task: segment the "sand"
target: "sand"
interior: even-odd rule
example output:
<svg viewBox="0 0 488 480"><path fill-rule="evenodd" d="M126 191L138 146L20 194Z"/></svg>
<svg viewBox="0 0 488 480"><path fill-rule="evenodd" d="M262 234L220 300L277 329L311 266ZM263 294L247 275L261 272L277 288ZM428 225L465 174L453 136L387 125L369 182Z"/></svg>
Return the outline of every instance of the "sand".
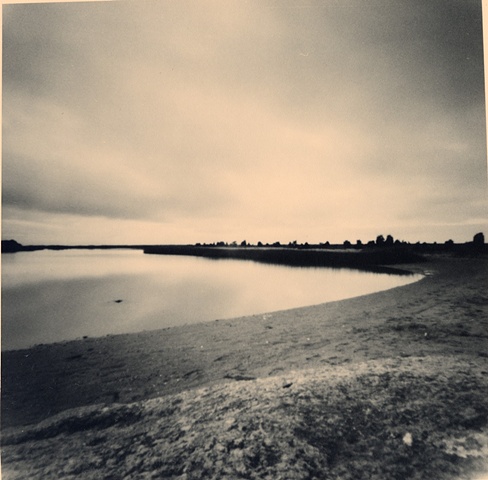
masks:
<svg viewBox="0 0 488 480"><path fill-rule="evenodd" d="M426 275L421 281L409 285L348 300L278 312L136 334L92 338L2 353L2 478L180 478L356 479L360 478L473 479L488 471L488 258L456 258L437 256L425 263L403 267Z"/></svg>

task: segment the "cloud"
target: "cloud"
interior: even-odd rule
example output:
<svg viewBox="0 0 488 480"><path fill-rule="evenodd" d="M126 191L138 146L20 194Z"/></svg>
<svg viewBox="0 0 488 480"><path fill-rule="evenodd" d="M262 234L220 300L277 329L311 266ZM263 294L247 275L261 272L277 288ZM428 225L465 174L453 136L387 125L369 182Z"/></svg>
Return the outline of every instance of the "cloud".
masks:
<svg viewBox="0 0 488 480"><path fill-rule="evenodd" d="M309 241L338 240L347 235L393 226L406 234L437 225L478 225L486 183L486 169L481 10L478 2L400 2L373 0L365 10L359 1L339 2L119 2L4 5L3 186L4 219L25 239L56 242L62 232L50 226L57 216L80 219L64 231L70 243L87 235L75 226L92 224L93 240L110 241L109 230L100 226L101 219L111 225L137 225L142 238L164 227L173 241L211 241L210 235L229 240L243 232L264 240L288 236ZM45 232L37 225L31 234L29 224L16 221L34 215L45 220Z"/></svg>

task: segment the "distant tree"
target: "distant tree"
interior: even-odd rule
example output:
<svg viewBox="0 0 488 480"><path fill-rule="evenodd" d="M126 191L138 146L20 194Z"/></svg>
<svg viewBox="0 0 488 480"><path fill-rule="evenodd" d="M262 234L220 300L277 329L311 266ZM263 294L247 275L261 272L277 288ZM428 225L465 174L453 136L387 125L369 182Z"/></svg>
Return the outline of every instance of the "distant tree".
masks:
<svg viewBox="0 0 488 480"><path fill-rule="evenodd" d="M452 239L450 239L446 241L445 244L446 245L453 245L454 243Z"/></svg>
<svg viewBox="0 0 488 480"><path fill-rule="evenodd" d="M478 246L483 245L484 245L485 241L484 236L485 235L481 232L474 235L473 240L473 244Z"/></svg>
<svg viewBox="0 0 488 480"><path fill-rule="evenodd" d="M356 246L360 247L362 246L362 242L359 238L356 242Z"/></svg>
<svg viewBox="0 0 488 480"><path fill-rule="evenodd" d="M237 246L237 242L235 241L234 241L229 245L232 247L236 247Z"/></svg>
<svg viewBox="0 0 488 480"><path fill-rule="evenodd" d="M242 247L246 247L247 245L247 244L246 240L243 240L240 245Z"/></svg>
<svg viewBox="0 0 488 480"><path fill-rule="evenodd" d="M281 243L278 241L274 243L271 245L274 247L281 247Z"/></svg>
<svg viewBox="0 0 488 480"><path fill-rule="evenodd" d="M263 245L264 244L260 241L258 241L257 245L258 247L262 247Z"/></svg>
<svg viewBox="0 0 488 480"><path fill-rule="evenodd" d="M351 246L351 242L349 240L345 240L343 243L343 246L347 248Z"/></svg>
<svg viewBox="0 0 488 480"><path fill-rule="evenodd" d="M384 235L378 235L376 239L376 245L379 246L383 246L385 242L385 240L383 236Z"/></svg>
<svg viewBox="0 0 488 480"><path fill-rule="evenodd" d="M392 236L393 235L387 235L387 237L385 241L385 245L388 246L392 246L394 242L394 240Z"/></svg>
<svg viewBox="0 0 488 480"><path fill-rule="evenodd" d="M24 248L23 247L20 243L15 240L11 239L12 240L2 240L1 243L1 251L4 253L14 253L22 250Z"/></svg>

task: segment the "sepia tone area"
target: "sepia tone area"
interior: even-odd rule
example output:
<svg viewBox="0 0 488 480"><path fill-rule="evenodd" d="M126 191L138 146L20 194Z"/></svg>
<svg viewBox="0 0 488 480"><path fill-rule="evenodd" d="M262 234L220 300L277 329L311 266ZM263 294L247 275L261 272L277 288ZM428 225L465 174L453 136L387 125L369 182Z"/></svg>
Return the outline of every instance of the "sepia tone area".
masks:
<svg viewBox="0 0 488 480"><path fill-rule="evenodd" d="M486 257L468 258L433 256L429 261L404 267L426 275L422 280L399 288L342 301L262 315L136 334L93 338L3 353L2 442L3 478L200 478L437 478L441 479L472 478L487 471L488 317L488 265Z"/></svg>
<svg viewBox="0 0 488 480"><path fill-rule="evenodd" d="M177 480L488 480L488 249L483 232L488 232L485 79L483 28L488 26L480 0L207 0L43 1L2 4L2 292L1 475L6 480L164 479Z"/></svg>

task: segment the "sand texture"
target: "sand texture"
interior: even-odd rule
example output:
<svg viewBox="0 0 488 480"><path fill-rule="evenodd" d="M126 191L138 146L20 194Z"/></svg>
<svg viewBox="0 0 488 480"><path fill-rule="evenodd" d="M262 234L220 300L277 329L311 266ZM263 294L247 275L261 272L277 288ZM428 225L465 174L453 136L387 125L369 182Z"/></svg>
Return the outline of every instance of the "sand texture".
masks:
<svg viewBox="0 0 488 480"><path fill-rule="evenodd" d="M126 478L231 479L474 479L488 470L488 261L485 257L473 258L432 257L428 263L404 267L427 274L421 281L406 286L353 299L239 319L224 320L145 333L94 338L2 353L2 473L4 479L122 479Z"/></svg>

